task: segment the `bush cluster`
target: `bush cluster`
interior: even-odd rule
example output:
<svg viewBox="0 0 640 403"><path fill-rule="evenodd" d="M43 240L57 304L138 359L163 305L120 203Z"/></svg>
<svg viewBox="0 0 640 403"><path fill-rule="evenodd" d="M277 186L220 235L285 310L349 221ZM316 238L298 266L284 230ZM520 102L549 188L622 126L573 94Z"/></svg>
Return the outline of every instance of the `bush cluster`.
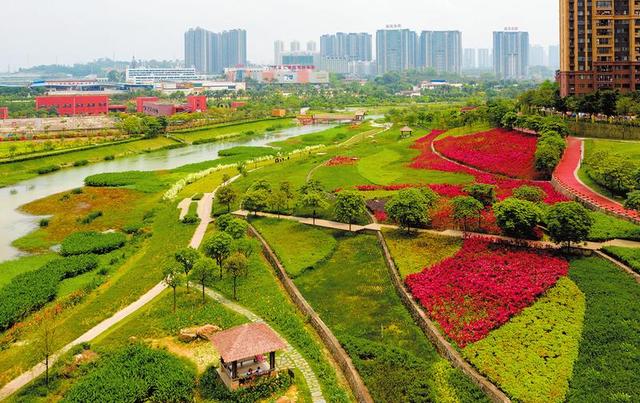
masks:
<svg viewBox="0 0 640 403"><path fill-rule="evenodd" d="M0 330L7 329L30 313L40 308L56 296L58 285L63 279L70 278L97 268L98 262L96 256L77 256L54 260L36 270L21 274L12 279L10 283L0 290Z"/></svg>
<svg viewBox="0 0 640 403"><path fill-rule="evenodd" d="M640 189L640 164L632 159L624 156L610 153L606 151L600 151L589 154L585 160L585 166L586 172L592 180L615 195L624 196L636 189Z"/></svg>
<svg viewBox="0 0 640 403"><path fill-rule="evenodd" d="M550 177L562 158L564 151L566 147L566 143L562 136L559 132L552 130L548 130L540 133L535 154L535 165L537 170L543 173L548 177Z"/></svg>
<svg viewBox="0 0 640 403"><path fill-rule="evenodd" d="M182 220L182 223L187 224L196 224L200 222L200 219L197 212L198 204L197 202L192 202L189 207L188 213L186 214Z"/></svg>
<svg viewBox="0 0 640 403"><path fill-rule="evenodd" d="M200 392L203 397L208 400L226 402L251 403L267 399L277 393L283 392L293 384L294 380L293 374L289 372L281 372L275 377L265 377L258 379L254 385L248 388L231 391L226 387L220 378L216 368L212 366L208 368L200 380Z"/></svg>
<svg viewBox="0 0 640 403"><path fill-rule="evenodd" d="M127 401L176 402L193 402L193 393L195 386L195 377L194 370L184 364L181 360L162 350L157 350L141 345L131 345L102 359L95 368L73 385L65 397L64 402L85 402L96 401L123 402Z"/></svg>
<svg viewBox="0 0 640 403"><path fill-rule="evenodd" d="M36 170L36 173L40 175L42 175L54 172L59 170L62 168L58 165L50 165L42 167L41 167Z"/></svg>
<svg viewBox="0 0 640 403"><path fill-rule="evenodd" d="M103 216L103 215L102 211L93 211L95 212L91 212L84 217L78 219L77 222L81 224L85 224L86 225L91 223L97 219L98 218Z"/></svg>
<svg viewBox="0 0 640 403"><path fill-rule="evenodd" d="M121 233L108 233L86 232L79 232L70 235L63 240L60 253L64 256L87 254L104 254L120 248L126 243L126 236Z"/></svg>
<svg viewBox="0 0 640 403"><path fill-rule="evenodd" d="M129 172L107 173L92 175L85 178L85 185L92 187L115 187L126 186L134 184L138 181L149 177L150 173L141 171L127 171Z"/></svg>

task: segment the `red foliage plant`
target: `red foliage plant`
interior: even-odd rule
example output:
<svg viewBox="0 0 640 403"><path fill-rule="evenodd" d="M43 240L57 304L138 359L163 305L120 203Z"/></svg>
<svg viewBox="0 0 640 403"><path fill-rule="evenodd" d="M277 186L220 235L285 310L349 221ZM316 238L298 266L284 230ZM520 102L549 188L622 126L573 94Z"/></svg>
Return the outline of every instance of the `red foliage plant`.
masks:
<svg viewBox="0 0 640 403"><path fill-rule="evenodd" d="M497 244L485 239L470 238L466 240L461 250L454 256L420 273L409 276L406 280L408 287L433 319L438 322L446 334L461 347L480 340L488 335L490 331L502 325L525 308L533 304L537 297L555 284L560 277L568 275L569 264L566 260L554 256L547 252L530 250Z"/></svg>
<svg viewBox="0 0 640 403"><path fill-rule="evenodd" d="M357 158L351 157L339 156L335 156L337 157L334 157L326 163L326 166L332 167L330 166L350 165L355 165L358 160Z"/></svg>

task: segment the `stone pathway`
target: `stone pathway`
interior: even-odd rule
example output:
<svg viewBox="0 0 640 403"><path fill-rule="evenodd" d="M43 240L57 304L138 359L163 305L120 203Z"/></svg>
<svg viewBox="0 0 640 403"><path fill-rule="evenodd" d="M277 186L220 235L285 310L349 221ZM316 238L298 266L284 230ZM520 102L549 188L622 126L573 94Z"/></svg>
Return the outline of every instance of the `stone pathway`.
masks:
<svg viewBox="0 0 640 403"><path fill-rule="evenodd" d="M278 355L278 366L282 367L295 368L299 369L304 377L311 394L314 403L325 403L318 379L306 360L302 356L286 339L280 336L286 342L286 348L284 353ZM256 323L266 323L263 319L246 308L231 301L219 293L206 287L205 292L210 298L231 310L245 317L250 321Z"/></svg>

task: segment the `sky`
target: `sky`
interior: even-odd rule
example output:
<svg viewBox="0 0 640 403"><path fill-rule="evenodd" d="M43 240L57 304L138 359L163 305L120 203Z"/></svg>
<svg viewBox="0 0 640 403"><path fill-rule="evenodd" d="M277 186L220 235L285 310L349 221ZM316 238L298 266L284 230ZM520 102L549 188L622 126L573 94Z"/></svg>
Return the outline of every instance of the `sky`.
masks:
<svg viewBox="0 0 640 403"><path fill-rule="evenodd" d="M256 63L271 63L273 58L273 41L280 39L287 43L298 39L303 45L310 40L318 42L321 34L337 32L374 32L390 24L398 24L413 30L459 30L463 32L463 47L480 48L492 48L492 31L512 26L530 32L531 44L554 45L558 43L558 0L490 0L483 2L476 0L325 0L318 1L268 0L111 0L107 2L87 0L19 0L3 2L0 15L0 72L41 64L67 64L80 63L104 57L129 60L134 56L138 59L183 59L183 34L188 28L199 26L212 31L239 28L247 29L249 60Z"/></svg>

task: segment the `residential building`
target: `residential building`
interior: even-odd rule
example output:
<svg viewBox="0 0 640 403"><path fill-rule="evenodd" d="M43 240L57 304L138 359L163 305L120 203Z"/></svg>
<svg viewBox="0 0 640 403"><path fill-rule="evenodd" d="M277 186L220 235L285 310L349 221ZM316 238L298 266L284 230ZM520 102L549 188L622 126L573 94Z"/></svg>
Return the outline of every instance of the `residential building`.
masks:
<svg viewBox="0 0 640 403"><path fill-rule="evenodd" d="M503 31L497 31L493 33L493 66L496 77L500 79L511 80L519 80L528 77L529 61L529 36L528 32L519 31L515 29L510 29Z"/></svg>
<svg viewBox="0 0 640 403"><path fill-rule="evenodd" d="M555 70L559 68L560 66L560 49L558 45L551 45L548 49L548 67Z"/></svg>
<svg viewBox="0 0 640 403"><path fill-rule="evenodd" d="M431 68L435 69L437 73L443 73L460 74L462 69L462 35L460 31L423 31L420 36L419 51L420 58L419 63L419 67Z"/></svg>
<svg viewBox="0 0 640 403"><path fill-rule="evenodd" d="M81 115L85 116L94 115L106 115L109 110L109 98L106 96L90 96L42 96L36 97L36 110L55 110L59 116L76 116Z"/></svg>
<svg viewBox="0 0 640 403"><path fill-rule="evenodd" d="M472 48L467 48L463 50L463 69L468 70L473 70L477 68L477 53L476 49Z"/></svg>
<svg viewBox="0 0 640 403"><path fill-rule="evenodd" d="M223 72L226 67L247 65L247 42L246 31L238 29L216 33L208 31L198 27L190 30L185 33L185 66L188 68L195 68L197 73L210 74L219 74Z"/></svg>
<svg viewBox="0 0 640 403"><path fill-rule="evenodd" d="M353 61L372 61L373 57L372 52L372 35L365 33L344 33L340 32L335 34L327 34L322 36L320 42L320 53L322 57L337 58L347 58Z"/></svg>
<svg viewBox="0 0 640 403"><path fill-rule="evenodd" d="M492 68L492 62L491 53L490 49L482 48L484 49L478 49L477 53L478 59L478 69L484 70L488 70Z"/></svg>
<svg viewBox="0 0 640 403"><path fill-rule="evenodd" d="M530 48L530 66L547 66L546 60L545 49L542 45L532 45Z"/></svg>
<svg viewBox="0 0 640 403"><path fill-rule="evenodd" d="M314 66L319 63L318 59L317 54L306 52L286 52L281 55L281 65L295 65L310 66Z"/></svg>
<svg viewBox="0 0 640 403"><path fill-rule="evenodd" d="M418 63L418 57L417 53L418 47L417 33L407 29L401 29L397 26L390 26L386 29L378 30L376 36L376 54L378 74L384 74L388 72L399 71L403 71L416 68Z"/></svg>
<svg viewBox="0 0 640 403"><path fill-rule="evenodd" d="M316 53L317 51L317 43L314 41L311 41L307 42L307 52L312 53Z"/></svg>
<svg viewBox="0 0 640 403"><path fill-rule="evenodd" d="M293 52L300 52L301 46L300 42L296 40L295 40L291 42L290 47L290 51Z"/></svg>
<svg viewBox="0 0 640 403"><path fill-rule="evenodd" d="M155 68L139 67L137 68L127 68L125 74L126 82L139 85L146 84L153 84L165 82L188 82L197 80L200 78L196 73L196 67L186 68Z"/></svg>
<svg viewBox="0 0 640 403"><path fill-rule="evenodd" d="M281 65L282 63L282 55L284 52L284 42L280 40L278 40L274 42L274 64L277 65Z"/></svg>
<svg viewBox="0 0 640 403"><path fill-rule="evenodd" d="M326 56L321 58L320 69L326 71L330 73L339 74L349 74L349 58L345 57L332 57Z"/></svg>

